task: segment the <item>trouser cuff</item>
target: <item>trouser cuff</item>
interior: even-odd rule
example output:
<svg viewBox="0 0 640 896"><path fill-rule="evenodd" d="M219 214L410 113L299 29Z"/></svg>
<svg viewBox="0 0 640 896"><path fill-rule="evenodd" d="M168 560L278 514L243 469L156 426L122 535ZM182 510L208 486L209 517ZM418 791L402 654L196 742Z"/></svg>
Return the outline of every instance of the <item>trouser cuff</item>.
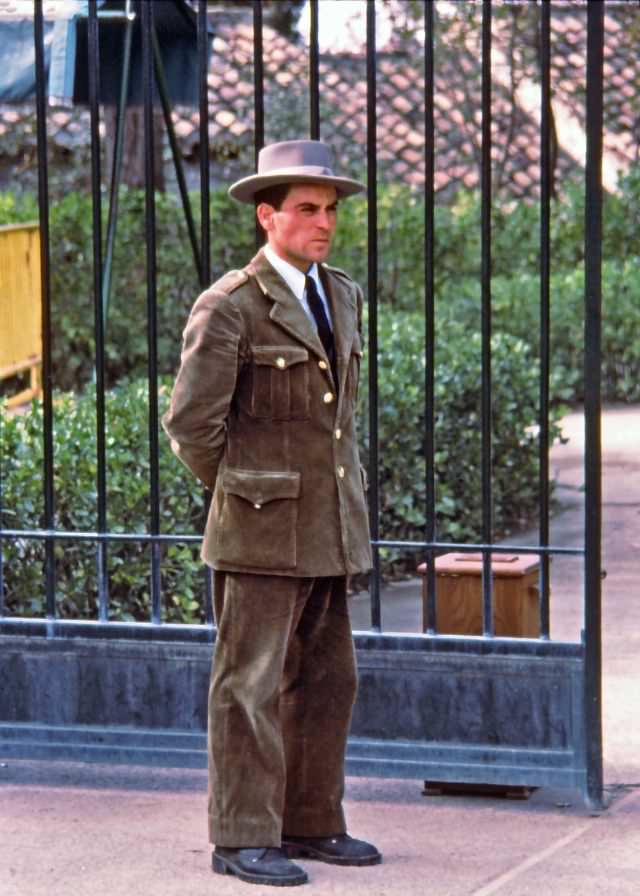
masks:
<svg viewBox="0 0 640 896"><path fill-rule="evenodd" d="M341 808L330 812L312 812L304 810L286 813L283 820L283 836L306 837L327 837L339 834L346 833L346 826L344 814Z"/></svg>
<svg viewBox="0 0 640 896"><path fill-rule="evenodd" d="M273 826L237 823L228 823L221 825L210 819L209 828L209 840L212 845L230 848L265 848L270 847L279 848L281 844L281 831Z"/></svg>

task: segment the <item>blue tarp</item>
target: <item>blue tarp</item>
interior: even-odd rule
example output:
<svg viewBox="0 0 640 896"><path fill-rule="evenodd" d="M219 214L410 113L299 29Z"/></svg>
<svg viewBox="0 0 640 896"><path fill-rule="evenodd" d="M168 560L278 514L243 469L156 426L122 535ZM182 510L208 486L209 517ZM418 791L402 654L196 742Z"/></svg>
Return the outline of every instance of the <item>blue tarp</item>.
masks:
<svg viewBox="0 0 640 896"><path fill-rule="evenodd" d="M33 19L0 20L0 103L20 103L29 99L35 94L35 57L33 27ZM48 21L45 25L45 36L44 40L45 62L47 73L49 69L53 31L53 23Z"/></svg>
<svg viewBox="0 0 640 896"><path fill-rule="evenodd" d="M45 46L45 64L48 82L47 94L57 101L84 105L88 100L87 55L87 0L61 0L55 21L44 20ZM196 105L198 101L197 45L195 12L182 0L154 0L154 20L171 102L186 105ZM30 99L35 93L35 56L32 18L14 19L0 20L0 103L19 103ZM119 101L125 27L124 19L100 17L100 12L125 11L125 0L98 0L100 56L100 103L115 104ZM142 47L140 23L140 0L134 0L131 5L136 17L133 29L131 68L128 101L130 105L142 103ZM209 32L209 54L213 36Z"/></svg>

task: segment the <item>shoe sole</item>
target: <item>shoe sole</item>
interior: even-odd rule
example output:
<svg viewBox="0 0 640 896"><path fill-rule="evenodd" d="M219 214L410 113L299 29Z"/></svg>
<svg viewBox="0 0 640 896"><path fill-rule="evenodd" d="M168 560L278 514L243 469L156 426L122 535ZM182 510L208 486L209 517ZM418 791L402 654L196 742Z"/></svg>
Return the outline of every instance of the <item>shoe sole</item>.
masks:
<svg viewBox="0 0 640 896"><path fill-rule="evenodd" d="M348 866L367 866L380 864L382 860L381 854L377 853L375 855L359 857L339 857L324 853L311 847L304 847L297 845L289 845L283 842L282 847L288 859L301 858L315 859L330 864Z"/></svg>
<svg viewBox="0 0 640 896"><path fill-rule="evenodd" d="M212 868L215 873L223 875L232 875L247 883L260 884L268 886L294 886L303 884L309 881L307 874L296 875L291 877L275 878L260 874L253 874L244 871L228 861L219 856L212 854Z"/></svg>

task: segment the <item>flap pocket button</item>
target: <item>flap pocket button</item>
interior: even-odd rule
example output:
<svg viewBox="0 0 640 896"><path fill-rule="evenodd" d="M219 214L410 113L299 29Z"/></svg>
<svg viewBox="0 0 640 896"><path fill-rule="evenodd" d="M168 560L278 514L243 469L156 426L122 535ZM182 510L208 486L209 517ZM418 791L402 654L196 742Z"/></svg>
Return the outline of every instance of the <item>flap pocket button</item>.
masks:
<svg viewBox="0 0 640 896"><path fill-rule="evenodd" d="M285 369L286 365L286 363L285 359L281 356L279 356L276 360L276 366L280 369Z"/></svg>

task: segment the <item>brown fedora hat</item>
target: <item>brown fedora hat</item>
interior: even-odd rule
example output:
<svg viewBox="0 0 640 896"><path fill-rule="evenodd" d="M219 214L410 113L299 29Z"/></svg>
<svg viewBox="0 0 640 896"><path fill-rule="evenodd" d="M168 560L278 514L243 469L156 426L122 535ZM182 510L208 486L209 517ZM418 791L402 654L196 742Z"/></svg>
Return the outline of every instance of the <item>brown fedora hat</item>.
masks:
<svg viewBox="0 0 640 896"><path fill-rule="evenodd" d="M294 140L272 144L263 148L259 153L257 174L239 180L229 188L229 195L241 202L252 203L256 193L270 186L288 183L309 183L335 186L339 197L346 197L363 191L367 188L359 182L351 179L337 176L333 173L330 148L324 142L313 140Z"/></svg>

